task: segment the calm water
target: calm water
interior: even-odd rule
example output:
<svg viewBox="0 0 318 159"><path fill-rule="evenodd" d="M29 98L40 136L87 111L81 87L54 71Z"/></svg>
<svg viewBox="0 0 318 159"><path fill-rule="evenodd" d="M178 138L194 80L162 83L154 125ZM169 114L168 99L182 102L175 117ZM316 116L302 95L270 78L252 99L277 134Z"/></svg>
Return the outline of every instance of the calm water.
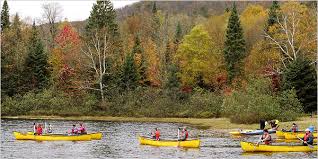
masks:
<svg viewBox="0 0 318 159"><path fill-rule="evenodd" d="M84 122L89 132L94 132L99 131L103 133L102 140L85 141L81 142L59 141L46 141L42 142L30 141L19 141L15 140L12 131L19 131L24 132L33 130L32 126L34 122L44 122L35 120L1 120L1 158L71 158L85 159L100 158L185 158L258 158L317 158L317 153L263 153L253 154L243 153L239 145L239 140L235 140L230 138L211 137L208 130L200 130L190 127L188 128L192 136L199 136L201 140L201 147L198 149L188 149L173 147L156 147L144 145L139 145L137 138L138 135L148 133L156 127L160 128L162 137L175 137L177 128L184 125L173 123L150 123L128 122L110 122L90 121ZM77 121L49 121L53 126L55 133L64 133ZM258 140L251 138L247 140Z"/></svg>

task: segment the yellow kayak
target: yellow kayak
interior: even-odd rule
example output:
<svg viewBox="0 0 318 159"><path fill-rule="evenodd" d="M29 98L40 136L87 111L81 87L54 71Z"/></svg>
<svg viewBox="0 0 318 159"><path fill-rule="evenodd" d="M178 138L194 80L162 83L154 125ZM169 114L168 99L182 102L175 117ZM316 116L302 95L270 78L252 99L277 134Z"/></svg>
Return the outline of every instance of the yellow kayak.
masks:
<svg viewBox="0 0 318 159"><path fill-rule="evenodd" d="M161 146L167 146L178 147L195 148L199 148L200 144L200 140L198 139L188 140L184 141L170 140L159 140L159 141L145 137L139 136L139 140L140 144L144 145Z"/></svg>
<svg viewBox="0 0 318 159"><path fill-rule="evenodd" d="M297 146L279 145L264 145L262 144L258 145L254 143L248 142L240 142L242 150L246 152L304 152L317 151L317 145L313 146L313 148L311 148L308 146Z"/></svg>
<svg viewBox="0 0 318 159"><path fill-rule="evenodd" d="M46 141L87 141L91 140L91 136L86 134L87 135L62 135L52 134L38 135L34 135L29 133L23 134L19 132L13 132L14 135L17 140L29 140Z"/></svg>
<svg viewBox="0 0 318 159"><path fill-rule="evenodd" d="M284 135L285 139L290 140L299 139L296 137L303 138L305 134L305 132L285 132ZM313 134L314 138L317 138L317 132L316 132L314 133Z"/></svg>

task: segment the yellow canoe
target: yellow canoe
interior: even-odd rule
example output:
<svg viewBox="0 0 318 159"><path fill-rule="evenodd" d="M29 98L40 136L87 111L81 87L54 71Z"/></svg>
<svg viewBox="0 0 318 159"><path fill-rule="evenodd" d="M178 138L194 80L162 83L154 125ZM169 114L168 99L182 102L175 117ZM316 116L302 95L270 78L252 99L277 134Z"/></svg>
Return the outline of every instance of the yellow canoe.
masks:
<svg viewBox="0 0 318 159"><path fill-rule="evenodd" d="M246 152L304 152L317 151L317 145L313 146L313 148L311 148L308 146L297 146L279 145L264 145L262 144L258 145L254 143L248 142L240 142L242 150Z"/></svg>
<svg viewBox="0 0 318 159"><path fill-rule="evenodd" d="M285 138L284 133L286 132L282 131L276 131L276 134L277 138Z"/></svg>
<svg viewBox="0 0 318 159"><path fill-rule="evenodd" d="M101 132L98 132L94 133L90 133L86 135L90 135L92 140L101 140L102 136L102 133ZM19 140L28 140L33 140L33 137L31 137L31 139L30 138L30 136L22 135L24 136L19 136ZM31 132L27 132L28 135L32 135L35 133ZM63 135L61 134L45 134L48 135Z"/></svg>
<svg viewBox="0 0 318 159"><path fill-rule="evenodd" d="M98 133L91 133L87 134L90 135L92 140L101 140L102 137L102 133L100 132L96 132Z"/></svg>
<svg viewBox="0 0 318 159"><path fill-rule="evenodd" d="M290 140L298 139L297 136L300 138L303 138L305 134L305 132L285 132L284 135L285 139ZM314 138L317 138L317 132L316 132L314 133L313 134Z"/></svg>
<svg viewBox="0 0 318 159"><path fill-rule="evenodd" d="M91 140L91 136L89 135L69 135L71 136L65 135L56 135L58 134L53 135L49 134L41 135L34 135L29 133L23 134L19 132L13 132L14 135L17 140L29 140L46 141L87 141Z"/></svg>
<svg viewBox="0 0 318 159"><path fill-rule="evenodd" d="M167 146L178 147L195 148L199 148L200 144L200 140L198 139L188 140L184 141L170 140L159 140L159 141L145 137L139 136L139 140L140 144L144 145L161 146Z"/></svg>
<svg viewBox="0 0 318 159"><path fill-rule="evenodd" d="M275 143L284 143L282 142L289 143L301 143L303 142L298 139L289 140L285 139L276 139L272 141ZM317 139L314 139L314 143L317 143Z"/></svg>

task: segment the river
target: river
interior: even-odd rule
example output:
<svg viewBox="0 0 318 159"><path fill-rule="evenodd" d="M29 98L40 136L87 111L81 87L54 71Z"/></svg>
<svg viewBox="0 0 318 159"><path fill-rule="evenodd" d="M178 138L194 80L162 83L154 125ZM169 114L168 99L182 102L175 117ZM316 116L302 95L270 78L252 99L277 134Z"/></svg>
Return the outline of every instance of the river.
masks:
<svg viewBox="0 0 318 159"><path fill-rule="evenodd" d="M200 130L193 127L187 127L190 131L190 136L198 136L201 140L201 147L198 149L187 149L175 147L156 147L144 145L140 145L137 139L138 134L146 134L158 127L161 132L162 138L167 137L176 137L177 128L185 125L178 123L123 122L86 121L84 123L90 133L99 131L103 133L103 140L97 140L77 142L65 141L45 141L41 142L31 141L17 141L11 132L16 131L25 132L34 130L32 127L34 122L45 122L38 120L13 120L1 119L1 158L33 158L44 159L59 158L82 159L105 158L166 158L205 158L209 159L216 158L227 158L231 159L242 158L317 158L317 152L309 153L243 153L239 144L239 140L232 139L227 137L211 137L208 130ZM70 121L50 120L48 121L53 127L54 133L64 133L72 127L73 123L78 123L78 121Z"/></svg>

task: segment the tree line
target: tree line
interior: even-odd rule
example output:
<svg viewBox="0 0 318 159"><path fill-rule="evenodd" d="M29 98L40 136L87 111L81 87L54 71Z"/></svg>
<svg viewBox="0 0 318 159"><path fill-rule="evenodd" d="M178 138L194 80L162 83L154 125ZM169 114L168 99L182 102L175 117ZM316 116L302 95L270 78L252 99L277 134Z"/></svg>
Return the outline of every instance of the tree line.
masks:
<svg viewBox="0 0 318 159"><path fill-rule="evenodd" d="M273 2L269 9L257 4L249 4L239 13L234 2L220 14L198 14L170 13L163 8L159 9L155 1L141 12L134 12L120 20L116 19L116 13L111 2L107 0L96 2L93 6L89 17L82 27L74 27L72 23L66 20L58 22L59 6L56 2L42 5L44 24L40 25L29 25L21 20L17 13L10 21L9 6L4 0L1 13L1 48L1 86L3 115L32 114L89 115L94 114L120 116L189 117L212 117L227 116L234 119L236 113L242 114L240 122L257 122L258 118L280 117L284 120L291 120L303 113L317 111L316 56L317 47L316 34L316 8L306 3L294 2ZM257 107L263 107L264 117L261 112L252 112ZM53 10L53 15L44 14ZM235 109L233 114L229 113L230 109ZM256 119L249 119L253 114ZM242 104L242 108L234 107ZM252 103L253 97L256 103ZM272 105L269 101L275 101ZM286 115L278 115L285 112Z"/></svg>

